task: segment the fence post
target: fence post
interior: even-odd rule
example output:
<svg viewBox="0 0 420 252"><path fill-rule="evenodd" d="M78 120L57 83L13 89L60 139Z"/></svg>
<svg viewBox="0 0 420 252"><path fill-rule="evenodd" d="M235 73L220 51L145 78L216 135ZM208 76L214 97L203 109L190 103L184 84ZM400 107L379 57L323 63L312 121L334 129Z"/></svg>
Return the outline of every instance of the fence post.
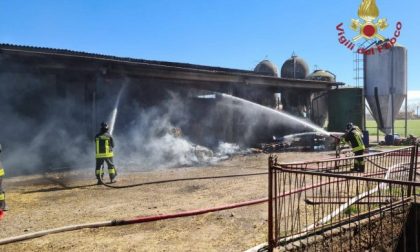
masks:
<svg viewBox="0 0 420 252"><path fill-rule="evenodd" d="M409 181L414 181L414 175L416 171L417 164L416 160L417 154L417 145L413 145L411 149L410 167L409 174ZM408 188L407 196L410 197L412 193L412 190L413 186L409 185Z"/></svg>
<svg viewBox="0 0 420 252"><path fill-rule="evenodd" d="M268 160L268 207L268 248L269 252L272 252L275 244L274 242L273 233L273 193L272 182L273 176L272 174L273 170L272 165L273 167L273 158L270 154L270 156Z"/></svg>
<svg viewBox="0 0 420 252"><path fill-rule="evenodd" d="M412 180L416 181L417 177L417 169L418 157L419 145L417 142L415 145L415 152L414 157L415 155L414 162L414 179Z"/></svg>

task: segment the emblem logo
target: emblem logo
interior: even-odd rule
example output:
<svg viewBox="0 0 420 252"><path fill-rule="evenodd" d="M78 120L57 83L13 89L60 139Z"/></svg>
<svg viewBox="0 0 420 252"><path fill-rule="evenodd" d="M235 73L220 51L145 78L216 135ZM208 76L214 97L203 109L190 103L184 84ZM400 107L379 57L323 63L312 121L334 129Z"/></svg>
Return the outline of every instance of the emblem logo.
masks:
<svg viewBox="0 0 420 252"><path fill-rule="evenodd" d="M377 32L380 30L385 30L388 26L387 19L385 18L379 19L376 23L375 20L379 15L379 10L376 4L376 0L363 0L358 10L358 14L359 18L363 20L361 23L359 19L352 19L351 27L354 31L358 31L359 35L355 36L353 39L354 42L362 38L371 39L376 38L384 42L385 38Z"/></svg>
<svg viewBox="0 0 420 252"><path fill-rule="evenodd" d="M363 0L359 7L358 12L359 19L352 19L351 21L350 28L359 34L350 39L345 36L345 31L343 27L343 23L337 24L336 29L338 32L338 42L352 51L355 50L355 43L358 42L360 46L356 49L358 53L370 55L371 54L375 54L375 48L366 48L362 46L367 42L371 42L367 45L377 44L376 48L378 53L382 52L384 49L388 49L395 45L397 39L400 35L402 27L402 23L398 21L395 27L395 31L392 38L388 39L379 32L385 30L389 26L386 18L379 18L379 9L376 3L376 0ZM359 41L362 39L366 41Z"/></svg>

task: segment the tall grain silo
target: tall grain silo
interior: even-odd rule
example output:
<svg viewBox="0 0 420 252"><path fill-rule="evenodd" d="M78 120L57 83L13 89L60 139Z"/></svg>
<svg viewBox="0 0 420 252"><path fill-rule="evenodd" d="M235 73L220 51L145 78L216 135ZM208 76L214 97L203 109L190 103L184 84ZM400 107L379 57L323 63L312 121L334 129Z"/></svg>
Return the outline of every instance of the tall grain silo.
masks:
<svg viewBox="0 0 420 252"><path fill-rule="evenodd" d="M376 121L380 130L389 136L394 134L393 124L396 117L407 94L407 48L397 45L387 50L382 50L380 53L376 48L374 54L370 55L364 55L364 84L365 96L373 115L372 115Z"/></svg>
<svg viewBox="0 0 420 252"><path fill-rule="evenodd" d="M306 112L307 113L311 103L311 91L298 91L290 89L286 89L282 91L282 101L283 109L291 114L301 117L307 117ZM309 73L309 69L308 65L303 58L299 57L293 53L291 57L284 62L281 68L281 78L296 79L306 79Z"/></svg>
<svg viewBox="0 0 420 252"><path fill-rule="evenodd" d="M284 78L301 79L305 79L309 73L309 69L308 65L305 61L305 60L299 57L293 53L291 57L284 62L281 69L281 77Z"/></svg>
<svg viewBox="0 0 420 252"><path fill-rule="evenodd" d="M279 76L277 67L275 64L268 60L263 60L254 68L254 72L258 73L259 74L271 76L277 77Z"/></svg>

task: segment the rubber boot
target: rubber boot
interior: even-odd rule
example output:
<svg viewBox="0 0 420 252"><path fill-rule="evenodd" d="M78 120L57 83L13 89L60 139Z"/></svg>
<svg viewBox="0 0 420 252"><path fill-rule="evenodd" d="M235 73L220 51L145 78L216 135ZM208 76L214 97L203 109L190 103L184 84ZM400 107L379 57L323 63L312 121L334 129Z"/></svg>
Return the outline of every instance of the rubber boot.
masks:
<svg viewBox="0 0 420 252"><path fill-rule="evenodd" d="M5 198L5 194L6 193L2 192L0 193L3 199L4 200L0 200L0 210L5 211L7 211L8 210L6 205Z"/></svg>
<svg viewBox="0 0 420 252"><path fill-rule="evenodd" d="M111 174L110 177L110 183L116 183L116 174Z"/></svg>
<svg viewBox="0 0 420 252"><path fill-rule="evenodd" d="M116 181L117 172L115 167L114 166L110 168L112 169L108 169L110 179L110 183L115 183Z"/></svg>
<svg viewBox="0 0 420 252"><path fill-rule="evenodd" d="M99 177L98 175L97 178L97 185L101 185L103 180L104 175L103 174Z"/></svg>
<svg viewBox="0 0 420 252"><path fill-rule="evenodd" d="M5 201L0 201L0 210L4 211L8 211L9 210L7 206Z"/></svg>

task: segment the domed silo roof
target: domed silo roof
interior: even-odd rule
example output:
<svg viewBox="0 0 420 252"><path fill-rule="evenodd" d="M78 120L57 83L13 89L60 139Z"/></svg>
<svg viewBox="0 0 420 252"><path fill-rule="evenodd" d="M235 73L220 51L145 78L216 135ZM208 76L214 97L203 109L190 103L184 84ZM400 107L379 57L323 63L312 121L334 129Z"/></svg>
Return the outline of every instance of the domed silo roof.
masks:
<svg viewBox="0 0 420 252"><path fill-rule="evenodd" d="M320 70L315 70L314 72L307 76L307 79L312 80L327 81L331 82L335 82L336 80L336 76L332 73L330 71Z"/></svg>
<svg viewBox="0 0 420 252"><path fill-rule="evenodd" d="M255 67L254 72L258 73L259 74L271 76L278 77L278 69L276 65L268 60L263 60Z"/></svg>
<svg viewBox="0 0 420 252"><path fill-rule="evenodd" d="M293 54L291 58L285 61L281 69L281 78L305 79L306 77L309 73L309 68L306 62L301 58Z"/></svg>

